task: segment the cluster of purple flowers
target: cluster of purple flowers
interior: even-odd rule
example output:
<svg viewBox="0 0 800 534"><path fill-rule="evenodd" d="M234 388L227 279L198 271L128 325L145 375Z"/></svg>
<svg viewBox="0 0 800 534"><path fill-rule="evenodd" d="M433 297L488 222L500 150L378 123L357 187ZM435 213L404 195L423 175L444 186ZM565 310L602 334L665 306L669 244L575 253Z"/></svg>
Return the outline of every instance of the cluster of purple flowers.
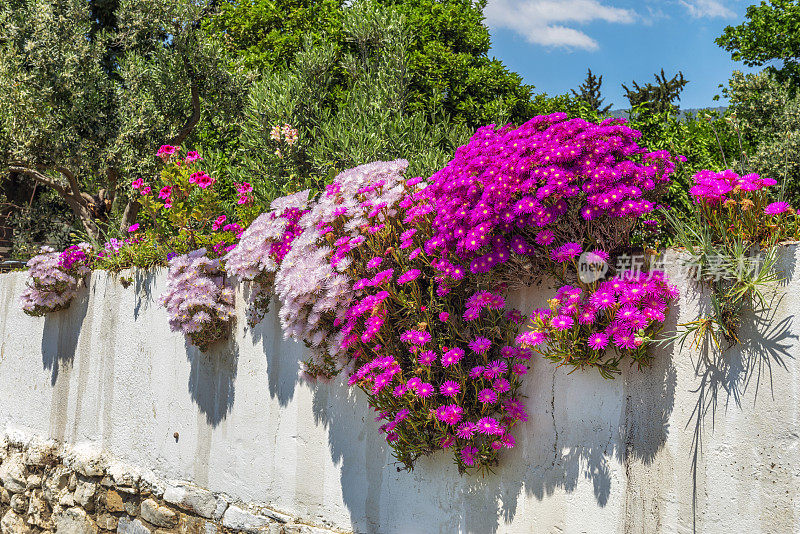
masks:
<svg viewBox="0 0 800 534"><path fill-rule="evenodd" d="M788 202L782 201L769 202L771 195L768 189L778 184L775 179L762 177L757 174L740 175L730 169L720 172L704 170L694 175L694 184L690 190L700 214L715 234L713 238L718 242L728 242L731 236L736 236L751 244L773 242L796 237L796 224L776 224L776 217L795 216L796 212Z"/></svg>
<svg viewBox="0 0 800 534"><path fill-rule="evenodd" d="M340 173L298 221L303 233L294 240L275 276L274 290L281 302L279 314L285 336L304 341L311 349L311 356L303 363L306 376L329 377L338 372L342 365L350 361L347 350L356 340L353 336L351 315L356 307L365 317L377 316L370 322L367 336L376 334L382 319L377 311L383 288L394 283L395 274L392 268L374 272L380 265L380 260L372 261L369 274L364 267L373 254L362 260L360 254L367 254L364 244L368 238L377 238L388 233L388 226L397 213L397 205L405 191L405 171L408 165L406 160L368 163ZM354 286L362 287L367 285L376 292L372 300L352 303L357 291ZM354 283L353 271L357 268L360 282ZM354 265L354 258L359 258L359 265ZM406 283L414 273L406 275Z"/></svg>
<svg viewBox="0 0 800 534"><path fill-rule="evenodd" d="M204 247L188 254L174 257L169 262L169 269L165 291L160 298L160 304L165 307L169 315L169 323L172 331L180 331L195 345L204 351L216 342L226 338L235 315L233 289L226 284L220 260L208 258Z"/></svg>
<svg viewBox="0 0 800 534"><path fill-rule="evenodd" d="M597 365L602 371L616 372L615 365L605 368L602 359L598 359L597 353L613 347L618 354L630 356L639 363L646 363L645 341L653 336L665 320L669 302L678 296L677 288L668 283L662 271L646 272L627 272L587 288L568 285L561 287L549 302L551 308L537 310L532 317L533 329L518 336L517 341L522 347L533 348L549 359L580 366Z"/></svg>
<svg viewBox="0 0 800 534"><path fill-rule="evenodd" d="M379 412L380 428L399 460L410 467L417 456L451 448L460 469L496 465L500 449L513 447L515 442L511 432L519 422L527 420L526 412L516 393L527 370L531 351L512 345L521 313L507 313L505 300L498 290L475 290L475 284L466 283L451 291L429 292L430 280L439 275L435 265L442 259L428 256L421 247L430 236L430 225L433 215L418 178L404 181L405 194L397 204L395 217L387 217L383 231L365 234L364 246L347 252L353 279L353 298L343 319L338 323L342 348L350 355L355 366L350 373L349 383L366 391L371 404ZM330 239L336 247L340 241L335 236ZM454 332L469 336L466 341Z"/></svg>
<svg viewBox="0 0 800 534"><path fill-rule="evenodd" d="M696 202L712 206L724 203L729 200L735 200L735 196L753 193L777 184L776 180L769 178L762 178L757 174L740 175L731 170L726 170L722 172L716 172L708 170L702 170L694 176L694 184L690 189L690 193Z"/></svg>
<svg viewBox="0 0 800 534"><path fill-rule="evenodd" d="M68 308L77 294L81 281L91 271L90 262L91 246L85 242L68 248L60 254L50 247L43 247L38 255L27 261L28 275L26 287L21 296L20 302L23 310L26 314L33 316L42 316L49 313Z"/></svg>
<svg viewBox="0 0 800 534"><path fill-rule="evenodd" d="M565 113L535 117L518 128L486 126L479 129L465 146L460 147L450 163L434 175L424 193L435 213L433 234L425 244L426 253L433 254L438 251L444 258L437 266L444 276L457 282L463 275L456 263L468 261L472 273L484 273L518 255L531 256L538 252L534 243L552 245L558 227L568 213L577 210L583 219L638 217L654 210L661 185L668 181L675 168L675 160L665 151L648 153L636 143L640 133L629 128L619 119L609 119L598 125L580 119L566 120ZM559 257L571 254L569 249L560 250Z"/></svg>

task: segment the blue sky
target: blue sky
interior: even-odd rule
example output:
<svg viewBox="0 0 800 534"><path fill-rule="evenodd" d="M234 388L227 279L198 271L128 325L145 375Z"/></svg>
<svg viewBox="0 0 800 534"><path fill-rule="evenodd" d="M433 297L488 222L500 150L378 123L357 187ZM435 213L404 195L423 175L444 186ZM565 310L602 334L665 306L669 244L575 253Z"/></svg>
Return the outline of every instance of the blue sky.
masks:
<svg viewBox="0 0 800 534"><path fill-rule="evenodd" d="M730 55L713 42L726 26L741 23L747 6L757 2L733 0L490 0L484 13L493 38L490 54L502 60L508 68L520 74L526 83L536 86L536 92L563 93L583 82L588 66L597 75L603 74L603 96L617 108L629 107L620 84L635 80L641 83L653 80L653 75L663 67L669 78L680 70L690 82L684 90L680 104L683 109L724 105L724 99L714 103L713 96L720 93L719 84L727 82L733 70L753 71L730 59Z"/></svg>

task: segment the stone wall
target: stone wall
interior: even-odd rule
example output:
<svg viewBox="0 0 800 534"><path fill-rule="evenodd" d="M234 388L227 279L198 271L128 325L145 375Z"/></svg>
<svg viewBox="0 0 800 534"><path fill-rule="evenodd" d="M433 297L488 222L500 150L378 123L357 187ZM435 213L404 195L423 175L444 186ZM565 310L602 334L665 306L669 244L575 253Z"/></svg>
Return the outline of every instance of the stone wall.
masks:
<svg viewBox="0 0 800 534"><path fill-rule="evenodd" d="M229 495L213 492L186 481L161 481L153 472L124 464L91 444L73 447L25 435L19 432L8 432L0 446L0 533L5 534L55 533L60 534L98 534L107 530L124 534L211 534L231 532L282 534L335 534L330 530L295 522L293 517L263 506L233 502Z"/></svg>
<svg viewBox="0 0 800 534"><path fill-rule="evenodd" d="M729 532L768 533L800 532L800 327L794 315L800 307L800 275L795 268L798 246L787 247L782 265L790 279L760 319L748 318L741 331L745 344L718 356L674 343L656 347L652 368L626 368L616 380L603 380L594 372L568 372L542 360L533 361L523 387L530 420L516 431L517 446L506 454L494 475L462 478L446 453L420 460L413 472L398 471L363 395L339 382L308 384L298 378L298 363L304 356L303 346L283 339L274 309L256 329L239 320L231 339L205 355L187 344L180 334L170 332L165 311L156 304L165 282L164 273L125 273L135 280L127 287L108 273L96 272L70 309L42 318L25 317L16 303L24 286L24 273L0 274L0 430L55 441L66 450L97 450L148 475L144 480L185 481L229 499L228 518L240 516L239 508L271 521L270 528L297 524L369 534L580 532L584 533ZM122 498L138 502L137 514L109 512L125 529L148 525L140 504L148 499L175 514L179 529L194 521L225 528L225 520L201 515L168 501L169 494L141 482L135 494L113 489ZM665 328L695 319L709 301L702 291L675 269L668 273L682 290ZM47 502L56 518L83 519L72 503L85 497L86 474L76 470L73 492L66 476L66 503ZM27 466L23 482L30 495L14 499L26 522L37 479L60 467L72 469L68 453L50 467ZM98 526L107 507L107 472L91 476L94 510L82 509ZM533 288L511 296L516 306L531 310L549 293ZM267 509L285 514L287 523L281 526ZM237 309L246 308L241 295L237 296Z"/></svg>

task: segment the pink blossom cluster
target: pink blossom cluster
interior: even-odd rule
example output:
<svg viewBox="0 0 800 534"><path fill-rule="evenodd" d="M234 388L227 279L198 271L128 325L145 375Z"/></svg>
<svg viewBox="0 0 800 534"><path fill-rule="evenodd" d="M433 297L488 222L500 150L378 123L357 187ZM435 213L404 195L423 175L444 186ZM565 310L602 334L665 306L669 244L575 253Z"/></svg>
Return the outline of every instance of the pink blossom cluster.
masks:
<svg viewBox="0 0 800 534"><path fill-rule="evenodd" d="M408 164L404 159L388 162L373 162L344 171L337 176L299 221L303 231L293 242L275 276L274 290L281 302L280 317L285 336L304 341L312 348L311 356L304 364L313 375L330 375L336 371L336 357L344 357L347 349L342 344L345 334L335 327L345 321L353 294L353 282L347 271L352 265L351 255L364 243L366 236L381 232L396 213L396 205L404 194L403 175Z"/></svg>
<svg viewBox="0 0 800 534"><path fill-rule="evenodd" d="M160 298L160 303L168 312L171 331L179 331L186 335L192 343L204 351L214 343L227 337L235 315L234 306L234 292L226 283L220 260L208 258L205 247L188 254L174 257L170 260L166 288Z"/></svg>
<svg viewBox="0 0 800 534"><path fill-rule="evenodd" d="M234 183L238 195L237 202L240 205L252 203L253 199L251 195L253 188L252 184L245 182L240 183Z"/></svg>
<svg viewBox="0 0 800 534"><path fill-rule="evenodd" d="M755 192L777 184L776 180L769 178L762 178L757 174L740 175L731 170L716 172L708 170L702 170L694 176L694 185L690 189L690 193L696 202L711 205L721 204L728 200L733 199L735 195Z"/></svg>
<svg viewBox="0 0 800 534"><path fill-rule="evenodd" d="M394 208L390 203L368 214L377 217L384 208L394 212L377 223L368 219L362 245L345 251L343 258L352 260L349 271L355 278L352 296L345 314L336 318L334 339L340 342L340 349L354 365L348 383L361 388L379 414L380 428L399 460L410 468L417 456L445 449L451 450L461 470L496 465L500 450L514 447L513 427L528 417L517 392L531 351L512 345L522 314L506 309L505 299L496 291L474 290L481 282L475 279L451 292L439 294L429 292L430 282L437 274L430 258L420 248L430 234L431 211L422 194L425 185L418 177L402 181L402 196ZM347 220L331 224L333 246L346 247L347 240L338 237Z"/></svg>
<svg viewBox="0 0 800 534"><path fill-rule="evenodd" d="M677 288L668 283L662 271L646 272L626 272L607 280L585 287L566 285L559 288L554 298L549 300L549 308L536 310L532 317L533 328L519 335L516 342L523 347L533 349L551 360L578 366L595 366L605 377L617 372L617 362L624 356L629 356L640 365L647 363L646 342L656 334L665 320L669 302L678 296ZM616 355L605 357L605 349L614 350Z"/></svg>
<svg viewBox="0 0 800 534"><path fill-rule="evenodd" d="M465 274L457 263L468 261L472 272L481 273L508 262L513 256L531 256L537 253L537 238L546 232L557 237L563 228L573 231L587 225L566 218L574 213L584 220L597 222L610 218L635 218L653 211L657 205L655 201L674 170L676 160L664 151L648 152L636 143L641 133L626 126L622 119L608 119L598 125L580 119L566 120L566 114L535 117L518 128L486 126L479 129L465 146L459 147L452 162L433 176L425 194L434 208L434 233L425 244L425 250L431 254L437 251L445 257L438 265L446 280L457 282Z"/></svg>
<svg viewBox="0 0 800 534"><path fill-rule="evenodd" d="M40 254L27 261L28 275L26 287L21 296L20 302L23 310L26 314L34 316L42 316L48 313L68 308L77 294L81 281L91 271L90 262L91 247L87 242L69 247L60 254L50 247L42 247Z"/></svg>
<svg viewBox="0 0 800 534"><path fill-rule="evenodd" d="M268 310L269 299L276 272L291 248L294 241L304 231L298 222L307 211L309 190L278 198L272 202L270 211L260 214L242 234L239 242L224 258L225 268L228 273L253 283L249 297L250 301L250 324L253 325L260 321Z"/></svg>

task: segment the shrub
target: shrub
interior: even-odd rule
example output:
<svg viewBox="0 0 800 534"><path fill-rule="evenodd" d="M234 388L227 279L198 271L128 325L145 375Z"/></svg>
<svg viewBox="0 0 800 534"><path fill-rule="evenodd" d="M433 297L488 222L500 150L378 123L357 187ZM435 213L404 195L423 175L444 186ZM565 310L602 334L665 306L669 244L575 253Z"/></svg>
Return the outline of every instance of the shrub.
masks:
<svg viewBox="0 0 800 534"><path fill-rule="evenodd" d="M172 331L180 331L196 346L205 352L213 343L227 338L231 324L235 317L233 289L226 285L224 273L221 269L220 260L208 258L206 249L202 248L188 254L174 257L169 262L169 269L166 288L160 299L160 304L166 308L170 318L169 323Z"/></svg>
<svg viewBox="0 0 800 534"><path fill-rule="evenodd" d="M42 316L46 314L68 308L75 297L80 284L84 277L91 271L89 255L92 247L86 243L71 246L59 254L49 247L42 247L40 254L26 262L29 269L26 287L21 296L21 303L23 311L27 314L33 316Z"/></svg>

